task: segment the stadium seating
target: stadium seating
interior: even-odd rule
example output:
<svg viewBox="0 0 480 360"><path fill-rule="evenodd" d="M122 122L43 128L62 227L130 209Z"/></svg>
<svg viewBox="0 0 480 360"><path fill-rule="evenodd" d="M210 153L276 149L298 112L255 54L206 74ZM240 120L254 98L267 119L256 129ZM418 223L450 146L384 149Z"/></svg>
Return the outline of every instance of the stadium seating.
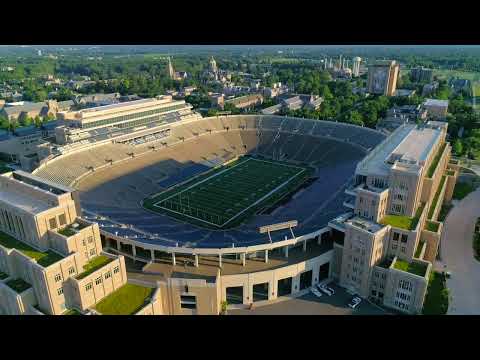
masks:
<svg viewBox="0 0 480 360"><path fill-rule="evenodd" d="M344 194L341 188L349 181L357 164L368 150L374 147L384 139L385 135L369 129L340 123L280 116L250 115L236 115L209 118L172 124L170 136L166 138L145 137L145 142L134 145L110 142L63 155L51 160L33 173L38 176L66 185L73 185L80 190L83 207L117 221L130 224L144 232L152 233L151 237L131 229L123 229L107 221L102 225L129 236L137 236L140 241L164 244L180 243L198 247L229 246L233 243L244 245L251 245L267 241L263 235L258 234L258 226L297 218L299 225L295 230L297 235L306 234L326 225L330 219L346 211L343 206ZM220 165L244 153L282 160L310 164L316 167L316 181L298 193L287 203L270 213L257 215L239 228L227 232L221 231L214 232L176 221L168 217L150 213L143 209L139 203L147 196L184 181L212 167Z"/></svg>

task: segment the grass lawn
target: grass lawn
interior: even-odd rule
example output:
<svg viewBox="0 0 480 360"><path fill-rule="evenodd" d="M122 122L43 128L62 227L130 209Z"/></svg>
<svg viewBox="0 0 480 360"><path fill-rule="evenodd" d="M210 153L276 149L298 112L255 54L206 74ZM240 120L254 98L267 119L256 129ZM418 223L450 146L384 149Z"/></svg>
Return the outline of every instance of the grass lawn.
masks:
<svg viewBox="0 0 480 360"><path fill-rule="evenodd" d="M461 182L457 182L454 189L452 197L453 197L453 199L461 200L478 187L477 183L472 184L470 183Z"/></svg>
<svg viewBox="0 0 480 360"><path fill-rule="evenodd" d="M44 267L47 267L52 264L55 263L63 258L62 256L52 251L42 252L37 250L26 244L22 242L17 240L11 236L0 231L0 245L10 249L14 248L31 258L36 260L38 264Z"/></svg>
<svg viewBox="0 0 480 360"><path fill-rule="evenodd" d="M105 298L95 306L95 309L103 315L130 315L136 313L148 303L154 291L154 289L131 284L126 284Z"/></svg>
<svg viewBox="0 0 480 360"><path fill-rule="evenodd" d="M451 77L456 77L469 80L473 82L473 81L477 81L480 80L480 73L476 72L471 72L458 70L450 69L435 69L434 72L434 76L437 76L444 79L447 79Z"/></svg>
<svg viewBox="0 0 480 360"><path fill-rule="evenodd" d="M440 224L429 221L427 221L425 226L426 230L433 232L437 232L439 227L439 225Z"/></svg>
<svg viewBox="0 0 480 360"><path fill-rule="evenodd" d="M77 233L74 230L69 227L66 227L58 231L58 233L67 237L69 237L74 235Z"/></svg>
<svg viewBox="0 0 480 360"><path fill-rule="evenodd" d="M379 222L385 225L391 225L391 226L407 230L414 230L416 227L425 205L422 203L419 207L416 212L415 217L410 217L399 215L387 215Z"/></svg>
<svg viewBox="0 0 480 360"><path fill-rule="evenodd" d="M427 269L427 266L422 264L416 263L413 262L409 263L403 260L397 259L394 265L394 268L400 270L413 274L424 277Z"/></svg>
<svg viewBox="0 0 480 360"><path fill-rule="evenodd" d="M13 279L6 282L6 285L17 292L17 293L21 293L30 288L31 288L31 285L20 278L16 279Z"/></svg>
<svg viewBox="0 0 480 360"><path fill-rule="evenodd" d="M445 143L441 145L441 146L434 158L428 170L427 175L430 179L432 177L436 169L440 159L442 155L447 144Z"/></svg>
<svg viewBox="0 0 480 360"><path fill-rule="evenodd" d="M0 280L4 280L4 279L8 278L9 275L3 272L0 272Z"/></svg>
<svg viewBox="0 0 480 360"><path fill-rule="evenodd" d="M428 217L428 219L432 219L434 212L436 208L439 197L445 182L446 178L446 176L442 176L442 178L440 182L429 210Z"/></svg>
<svg viewBox="0 0 480 360"><path fill-rule="evenodd" d="M447 313L449 304L449 291L447 287L446 289L446 284L444 275L440 273L432 271L430 275L427 291L423 307L422 315L443 315Z"/></svg>
<svg viewBox="0 0 480 360"><path fill-rule="evenodd" d="M236 161L215 169L182 184L171 188L144 201L144 206L151 210L162 213L186 222L213 229L224 229L236 226L260 210L271 206L301 186L310 176L312 169L293 165L282 162L258 159L250 157L242 157Z"/></svg>
<svg viewBox="0 0 480 360"><path fill-rule="evenodd" d="M105 265L113 261L115 259L102 255L100 255L94 258L84 265L84 271L78 275L77 274L76 280L80 280L84 278L97 270L101 268Z"/></svg>

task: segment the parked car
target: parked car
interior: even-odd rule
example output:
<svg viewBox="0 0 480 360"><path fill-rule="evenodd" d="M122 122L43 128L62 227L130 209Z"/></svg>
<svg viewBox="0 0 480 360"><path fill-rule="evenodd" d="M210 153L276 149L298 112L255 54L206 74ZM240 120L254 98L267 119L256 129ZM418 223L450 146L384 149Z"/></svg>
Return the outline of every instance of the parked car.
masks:
<svg viewBox="0 0 480 360"><path fill-rule="evenodd" d="M332 296L334 292L330 291L325 285L317 285L318 289L325 294L329 296Z"/></svg>
<svg viewBox="0 0 480 360"><path fill-rule="evenodd" d="M347 305L351 308L354 309L359 306L362 300L361 298L357 297L353 297L349 304Z"/></svg>
<svg viewBox="0 0 480 360"><path fill-rule="evenodd" d="M330 287L325 285L325 288L332 293L333 296L335 294L335 290L334 289Z"/></svg>
<svg viewBox="0 0 480 360"><path fill-rule="evenodd" d="M320 297L323 295L315 288L313 287L312 286L311 291L315 296Z"/></svg>

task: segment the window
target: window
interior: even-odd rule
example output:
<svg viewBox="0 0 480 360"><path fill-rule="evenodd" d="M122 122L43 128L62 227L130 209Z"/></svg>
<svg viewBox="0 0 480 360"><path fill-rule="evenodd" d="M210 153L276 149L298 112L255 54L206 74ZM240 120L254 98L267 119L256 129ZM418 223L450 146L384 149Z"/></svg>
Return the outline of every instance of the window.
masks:
<svg viewBox="0 0 480 360"><path fill-rule="evenodd" d="M65 214L61 214L59 217L59 222L60 226L62 226L66 224L66 218Z"/></svg>
<svg viewBox="0 0 480 360"><path fill-rule="evenodd" d="M406 247L401 246L403 247L401 247L401 252L404 253L406 252Z"/></svg>
<svg viewBox="0 0 480 360"><path fill-rule="evenodd" d="M394 232L393 235L393 239L394 241L398 241L399 240L399 236L400 234L396 232Z"/></svg>
<svg viewBox="0 0 480 360"><path fill-rule="evenodd" d="M196 296L184 295L183 294L180 298L181 302L181 308L190 309L196 309Z"/></svg>
<svg viewBox="0 0 480 360"><path fill-rule="evenodd" d="M74 267L70 267L68 270L68 272L71 276L72 275L76 272L75 271Z"/></svg>
<svg viewBox="0 0 480 360"><path fill-rule="evenodd" d="M87 257L88 259L88 252L87 251L84 253L86 259Z"/></svg>
<svg viewBox="0 0 480 360"><path fill-rule="evenodd" d="M406 234L402 234L401 238L401 242L404 243L406 243L408 239L408 236Z"/></svg>
<svg viewBox="0 0 480 360"><path fill-rule="evenodd" d="M107 279L111 277L111 275L112 275L110 271L109 271L105 274L104 278Z"/></svg>
<svg viewBox="0 0 480 360"><path fill-rule="evenodd" d="M62 280L62 278L61 274L56 274L55 277L55 282L58 282Z"/></svg>
<svg viewBox="0 0 480 360"><path fill-rule="evenodd" d="M88 240L88 243L92 243L93 241L93 237L91 236L89 236L87 240Z"/></svg>
<svg viewBox="0 0 480 360"><path fill-rule="evenodd" d="M62 287L58 289L57 290L57 295L59 295L59 296L63 294L63 287Z"/></svg>
<svg viewBox="0 0 480 360"><path fill-rule="evenodd" d="M57 228L57 223L56 218L52 217L54 218L49 219L49 223L50 229L54 229Z"/></svg>
<svg viewBox="0 0 480 360"><path fill-rule="evenodd" d="M86 246L86 243L84 239L82 241L82 245L85 246Z"/></svg>
<svg viewBox="0 0 480 360"><path fill-rule="evenodd" d="M96 250L93 248L91 249L90 250L90 255L92 256L96 254Z"/></svg>
<svg viewBox="0 0 480 360"><path fill-rule="evenodd" d="M95 284L98 285L102 283L102 277L99 277L95 279Z"/></svg>
<svg viewBox="0 0 480 360"><path fill-rule="evenodd" d="M396 250L398 247L396 244L392 244L392 250Z"/></svg>
<svg viewBox="0 0 480 360"><path fill-rule="evenodd" d="M374 290L371 291L373 292L371 292L373 296L376 296L377 294L378 293Z"/></svg>
<svg viewBox="0 0 480 360"><path fill-rule="evenodd" d="M118 273L119 272L119 268L117 265L114 269L114 274Z"/></svg>
<svg viewBox="0 0 480 360"><path fill-rule="evenodd" d="M92 289L93 285L92 283L88 283L85 287L85 290L88 291Z"/></svg>

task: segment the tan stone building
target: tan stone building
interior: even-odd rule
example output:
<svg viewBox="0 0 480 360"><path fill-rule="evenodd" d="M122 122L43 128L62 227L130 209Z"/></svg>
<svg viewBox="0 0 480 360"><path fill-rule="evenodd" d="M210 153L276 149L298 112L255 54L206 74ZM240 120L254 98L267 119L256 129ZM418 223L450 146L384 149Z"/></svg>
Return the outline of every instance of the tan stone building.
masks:
<svg viewBox="0 0 480 360"><path fill-rule="evenodd" d="M335 244L334 271L333 276L341 285L360 295L399 311L413 314L421 312L433 261L436 257L443 224L436 219L443 203L450 201L458 174L458 166L450 162L450 145L445 141L447 124L442 122L429 121L425 126L403 125L396 130L357 165L355 185L345 192L354 198L344 204L353 210L352 214L330 222L330 226L342 239L341 244Z"/></svg>
<svg viewBox="0 0 480 360"><path fill-rule="evenodd" d="M397 82L399 75L399 65L394 61L381 61L369 66L368 73L368 92L374 94L392 96L395 94Z"/></svg>
<svg viewBox="0 0 480 360"><path fill-rule="evenodd" d="M70 309L85 310L94 305L123 286L127 281L124 258L120 256L104 253L102 249L98 224L84 221L80 216L81 212L76 191L47 181L21 171L17 171L0 176L0 314L63 314Z"/></svg>

